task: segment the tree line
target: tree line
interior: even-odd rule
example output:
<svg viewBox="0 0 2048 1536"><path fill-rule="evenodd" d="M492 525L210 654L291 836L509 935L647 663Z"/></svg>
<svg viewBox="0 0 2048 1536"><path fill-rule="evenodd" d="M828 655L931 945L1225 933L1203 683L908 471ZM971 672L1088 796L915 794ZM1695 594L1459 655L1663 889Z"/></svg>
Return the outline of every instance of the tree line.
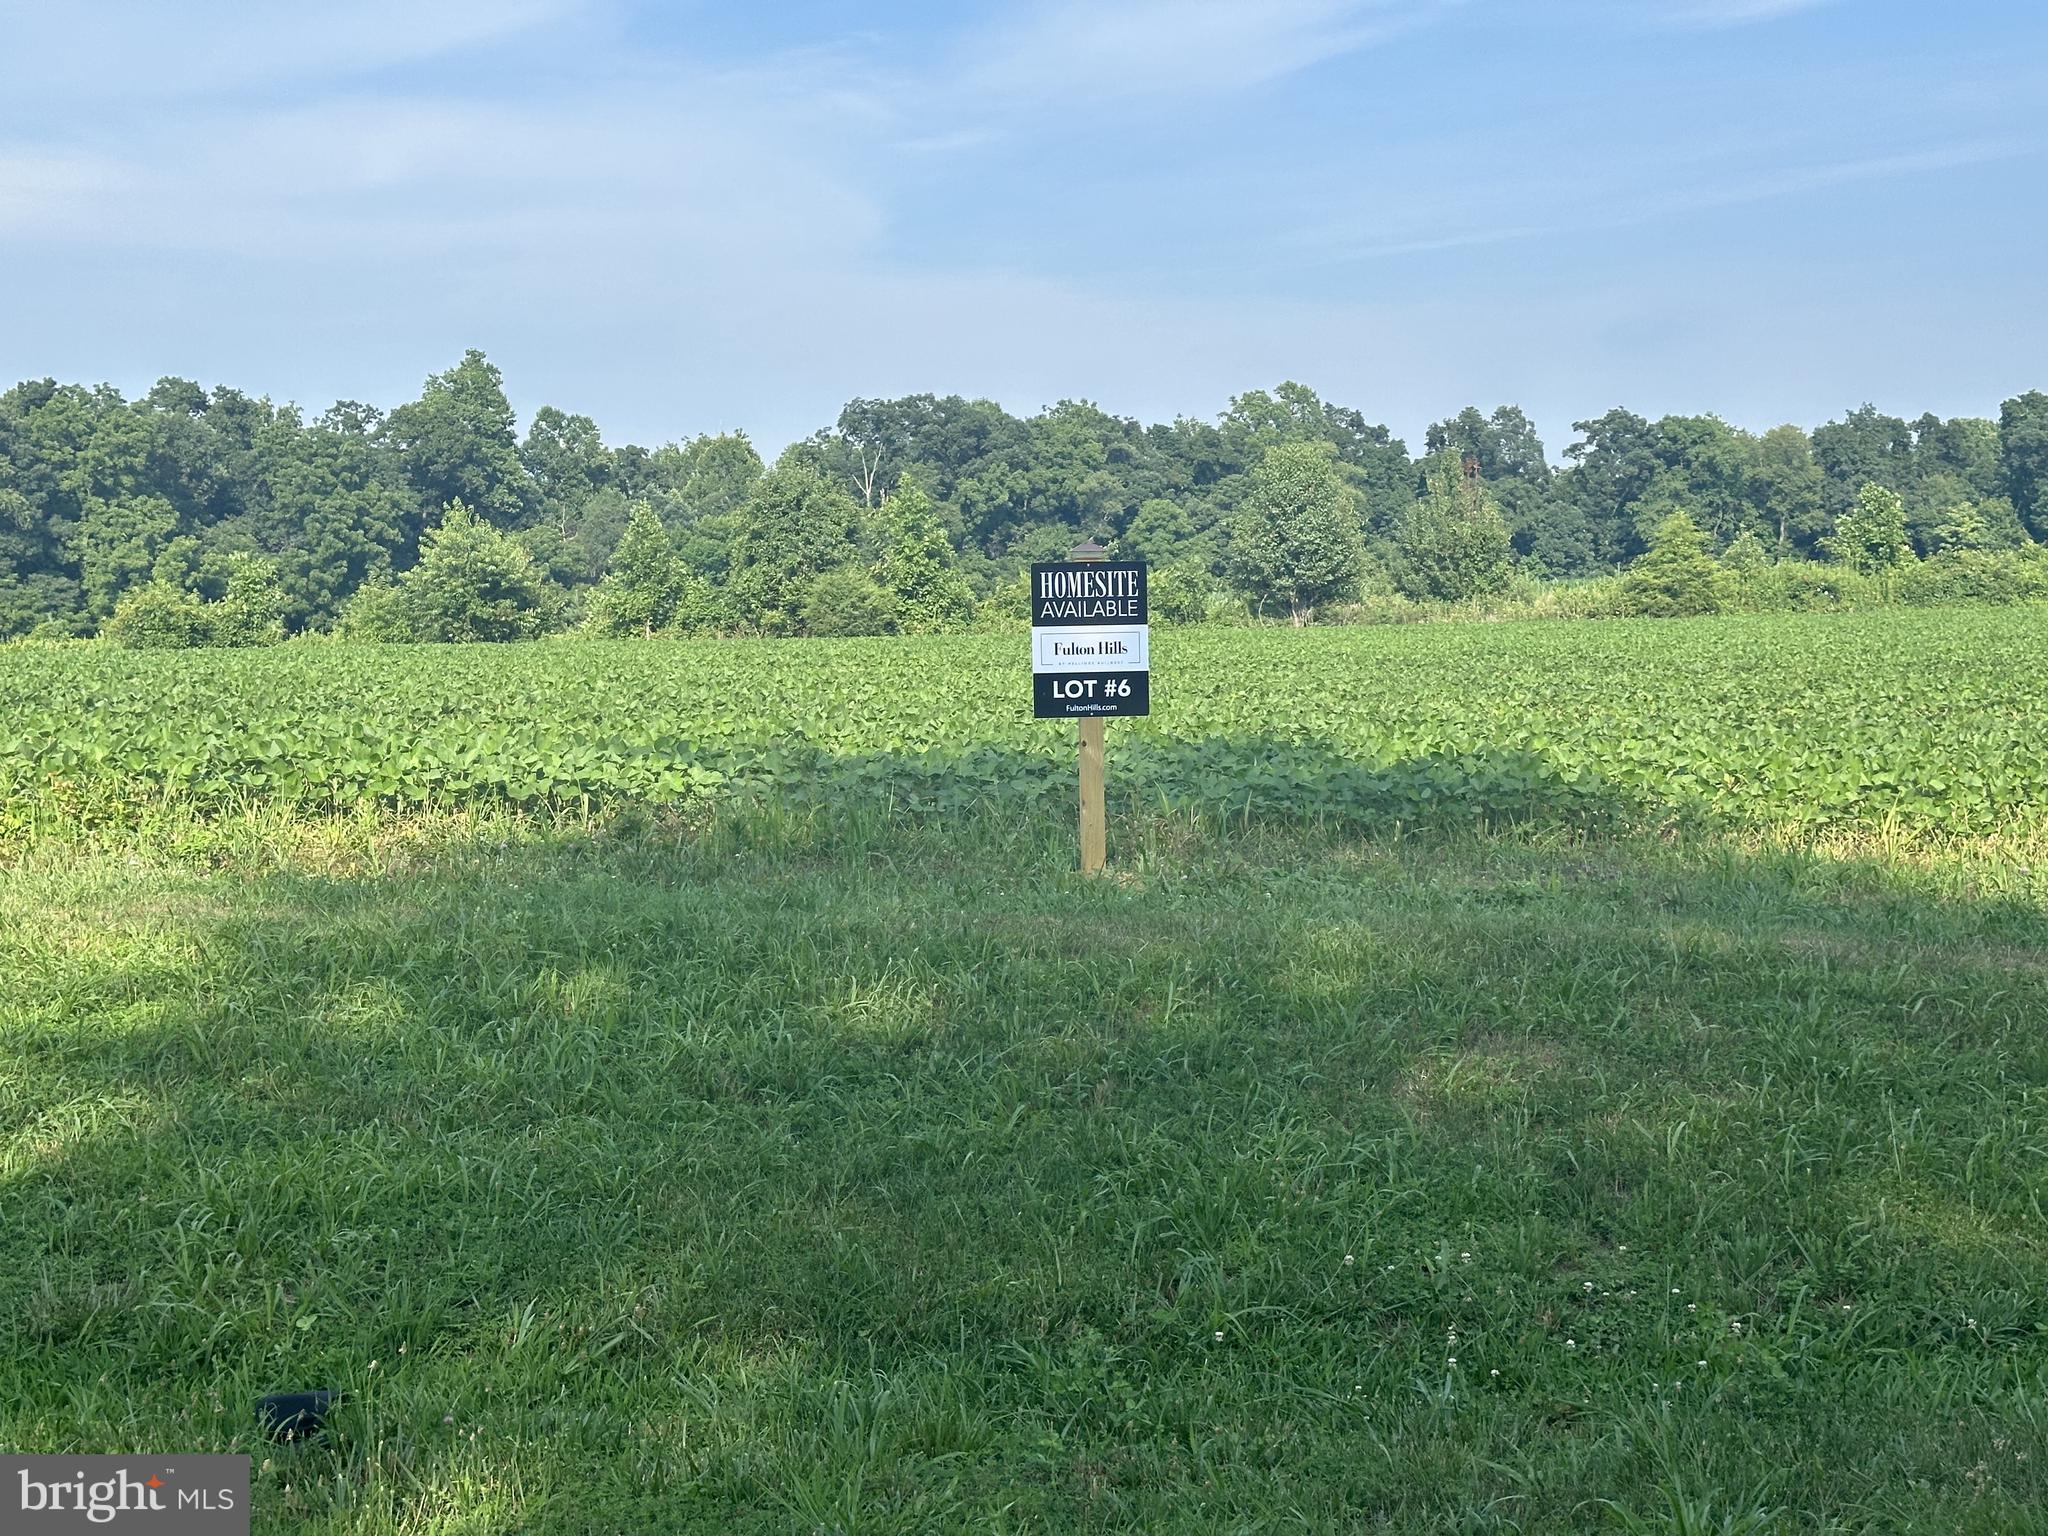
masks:
<svg viewBox="0 0 2048 1536"><path fill-rule="evenodd" d="M1613 612L1710 612L1726 606L1812 605L1855 583L1886 596L2013 596L2048 590L2048 393L2007 399L1996 418L1899 418L1864 405L1810 431L1789 424L1755 435L1709 415L1649 419L1621 408L1577 424L1559 467L1520 408L1466 409L1429 427L1419 455L1389 429L1294 382L1237 396L1216 419L1145 424L1072 400L1020 418L987 401L927 395L850 402L834 423L765 462L743 432L656 446L608 445L592 418L543 406L521 433L497 368L474 350L392 410L344 400L309 420L297 407L169 377L132 402L113 389L29 380L0 395L0 638L108 635L141 645L245 644L310 630L395 640L524 638L575 625L614 635L689 629L774 635L939 631L1022 610L1021 572L1089 537L1154 567L1154 606L1168 620L1243 611L1304 620L1350 603L1462 601L1533 583L1586 583Z"/></svg>

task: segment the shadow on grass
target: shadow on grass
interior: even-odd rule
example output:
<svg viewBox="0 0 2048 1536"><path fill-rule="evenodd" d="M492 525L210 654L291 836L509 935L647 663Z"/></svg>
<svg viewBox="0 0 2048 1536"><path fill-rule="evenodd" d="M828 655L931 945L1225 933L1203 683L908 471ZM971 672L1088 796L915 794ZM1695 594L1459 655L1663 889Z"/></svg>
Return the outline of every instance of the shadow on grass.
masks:
<svg viewBox="0 0 2048 1536"><path fill-rule="evenodd" d="M1113 880L1078 882L1063 821L1023 811L967 819L876 815L856 794L838 808L549 831L473 826L428 853L372 845L329 874L95 860L14 878L1 1019L9 1116L0 1223L0 1439L30 1448L250 1449L249 1407L263 1390L333 1385L350 1395L330 1444L257 1453L260 1529L1190 1529L1303 1521L1479 1530L1587 1526L1601 1494L1646 1506L1680 1473L1727 1508L1783 1504L1811 1525L2013 1519L2048 1496L2036 1413L2048 1361L2038 1201L2048 982L2038 884L1987 865L1910 866L1546 835L1369 840L1279 828L1230 835L1173 817L1120 823Z"/></svg>
<svg viewBox="0 0 2048 1536"><path fill-rule="evenodd" d="M1691 797L1660 800L1653 794L1625 789L1532 750L1506 748L1363 759L1332 744L1218 736L1196 741L1112 733L1107 774L1111 807L1135 813L1179 813L1267 826L1317 824L1365 831L1403 825L1434 828L1535 824L1608 829L1645 820L1698 820L1702 807ZM1013 814L1057 806L1074 798L1071 743L1049 753L986 745L928 753L823 754L789 780L750 781L743 768L735 771L735 790L803 803L879 805L914 813L977 807Z"/></svg>
<svg viewBox="0 0 2048 1536"><path fill-rule="evenodd" d="M146 818L177 824L195 817L292 812L324 817L357 809L489 812L507 807L578 818L605 810L739 804L755 807L867 808L895 816L987 814L1010 818L1042 813L1073 799L1074 747L1069 733L1049 729L1042 748L984 744L916 751L841 752L799 741L718 746L674 743L666 752L618 760L600 750L549 779L529 764L424 765L396 791L367 766L256 759L217 763L173 783L129 767L42 783L0 805L0 833L61 841L82 828L120 840ZM1621 784L1528 747L1372 757L1324 741L1215 736L1189 742L1134 730L1110 732L1108 783L1112 811L1234 819L1242 825L1319 825L1369 831L1397 826L1443 829L1532 824L1583 829L1702 824L1711 810L1701 793L1668 778Z"/></svg>

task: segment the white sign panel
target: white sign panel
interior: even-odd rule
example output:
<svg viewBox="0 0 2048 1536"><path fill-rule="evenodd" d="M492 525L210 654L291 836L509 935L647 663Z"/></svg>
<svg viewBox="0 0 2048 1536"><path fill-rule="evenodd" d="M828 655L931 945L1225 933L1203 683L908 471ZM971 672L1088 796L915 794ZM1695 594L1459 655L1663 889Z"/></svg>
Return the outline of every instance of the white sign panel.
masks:
<svg viewBox="0 0 2048 1536"><path fill-rule="evenodd" d="M1149 670L1149 629L1146 625L1091 628L1062 626L1034 628L1032 632L1033 672Z"/></svg>

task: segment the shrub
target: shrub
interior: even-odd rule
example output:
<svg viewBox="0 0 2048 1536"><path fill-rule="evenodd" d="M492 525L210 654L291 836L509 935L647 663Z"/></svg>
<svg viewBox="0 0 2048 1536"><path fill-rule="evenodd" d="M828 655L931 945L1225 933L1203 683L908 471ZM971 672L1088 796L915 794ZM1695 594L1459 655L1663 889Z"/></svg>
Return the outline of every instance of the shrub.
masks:
<svg viewBox="0 0 2048 1536"><path fill-rule="evenodd" d="M1869 607L1880 601L1882 594L1876 582L1844 565L1826 565L1791 560L1774 566L1771 608L1795 611L1825 611Z"/></svg>
<svg viewBox="0 0 2048 1536"><path fill-rule="evenodd" d="M686 572L682 579L672 619L673 629L688 632L728 632L736 626L736 617L726 589L697 574Z"/></svg>
<svg viewBox="0 0 2048 1536"><path fill-rule="evenodd" d="M1014 633L1028 629L1030 610L1030 578L1028 570L1021 570L995 582L975 605L970 616L970 629L980 633Z"/></svg>
<svg viewBox="0 0 2048 1536"><path fill-rule="evenodd" d="M1153 569L1148 576L1148 602L1152 621L1168 624L1188 624L1201 622L1207 619L1213 583L1207 570L1198 566L1183 564Z"/></svg>
<svg viewBox="0 0 2048 1536"><path fill-rule="evenodd" d="M687 572L679 560L667 530L646 502L635 505L609 568L590 605L588 624L596 632L607 636L650 635L672 622Z"/></svg>
<svg viewBox="0 0 2048 1536"><path fill-rule="evenodd" d="M1922 606L1975 602L2001 604L2048 599L2048 558L2025 551L1993 551L1959 547L1943 551L1907 569L1900 583L1899 596L1905 603Z"/></svg>
<svg viewBox="0 0 2048 1536"><path fill-rule="evenodd" d="M1568 619L1579 619L1613 617L1621 614L1620 577L1609 575L1582 578L1554 583L1550 589L1556 605L1556 617Z"/></svg>
<svg viewBox="0 0 2048 1536"><path fill-rule="evenodd" d="M897 491L886 499L876 519L884 545L872 571L874 583L892 599L897 626L908 633L933 633L960 628L974 604L971 592L955 567L956 555L927 492L907 473L900 479Z"/></svg>
<svg viewBox="0 0 2048 1536"><path fill-rule="evenodd" d="M406 643L414 639L406 613L403 593L392 583L380 579L366 582L344 604L336 620L335 631L345 639L381 643Z"/></svg>
<svg viewBox="0 0 2048 1536"><path fill-rule="evenodd" d="M1500 590L1508 580L1511 534L1493 496L1476 476L1465 474L1454 455L1440 452L1425 464L1425 494L1402 512L1393 532L1392 577L1401 592L1410 598L1460 601Z"/></svg>
<svg viewBox="0 0 2048 1536"><path fill-rule="evenodd" d="M1637 558L1620 582L1618 596L1622 612L1630 616L1647 617L1703 616L1720 612L1724 604L1725 573L1707 549L1706 536L1682 510L1665 517L1652 533L1647 550Z"/></svg>
<svg viewBox="0 0 2048 1536"><path fill-rule="evenodd" d="M899 609L894 597L856 569L844 568L823 573L811 583L803 608L804 628L811 635L832 637L869 636L891 633L896 627Z"/></svg>
<svg viewBox="0 0 2048 1536"><path fill-rule="evenodd" d="M555 616L560 596L523 545L479 519L458 500L447 507L442 524L424 535L419 563L400 580L399 607L410 638L421 641L484 642L535 639Z"/></svg>
<svg viewBox="0 0 2048 1536"><path fill-rule="evenodd" d="M283 601L274 565L266 559L239 552L230 557L225 594L219 603L208 605L213 631L212 644L234 647L272 645L282 640L284 631L282 619Z"/></svg>
<svg viewBox="0 0 2048 1536"><path fill-rule="evenodd" d="M181 649L209 646L216 643L215 616L206 602L167 582L155 581L131 589L119 599L101 632L112 643L131 649Z"/></svg>
<svg viewBox="0 0 2048 1536"><path fill-rule="evenodd" d="M1897 492L1873 482L1864 483L1851 506L1841 514L1832 533L1821 541L1825 550L1836 559L1877 582L1880 596L1892 592L1902 568L1915 558L1906 529L1903 500Z"/></svg>

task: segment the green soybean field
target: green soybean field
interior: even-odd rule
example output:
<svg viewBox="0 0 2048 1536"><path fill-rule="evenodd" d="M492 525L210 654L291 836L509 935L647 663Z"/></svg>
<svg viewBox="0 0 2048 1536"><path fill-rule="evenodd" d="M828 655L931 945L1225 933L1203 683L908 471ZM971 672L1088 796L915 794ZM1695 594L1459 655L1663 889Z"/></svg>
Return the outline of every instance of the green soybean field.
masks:
<svg viewBox="0 0 2048 1536"><path fill-rule="evenodd" d="M1075 873L1073 727L1031 720L1024 637L285 647L153 655L93 646L0 648L0 1445L69 1453L152 1448L250 1454L258 1532L2030 1532L2048 1524L2048 611L2019 608L1666 621L1155 632L1152 717L1109 726L1109 874ZM321 1434L287 1445L258 1434L257 1397L318 1387L340 1394Z"/></svg>
<svg viewBox="0 0 2048 1536"><path fill-rule="evenodd" d="M1637 625L1606 624L1162 632L1155 715L1112 731L1115 792L1127 806L1324 818L1362 825L1469 819L1686 819L1805 828L1873 826L1979 836L2037 827L2048 801L2048 623L2039 609ZM829 642L718 641L459 647L302 646L279 653L20 652L0 660L0 776L10 829L135 824L164 809L205 811L265 802L318 815L352 807L571 807L729 798L876 800L935 812L1051 802L1066 794L1070 734L1031 719L1022 640L992 636Z"/></svg>

